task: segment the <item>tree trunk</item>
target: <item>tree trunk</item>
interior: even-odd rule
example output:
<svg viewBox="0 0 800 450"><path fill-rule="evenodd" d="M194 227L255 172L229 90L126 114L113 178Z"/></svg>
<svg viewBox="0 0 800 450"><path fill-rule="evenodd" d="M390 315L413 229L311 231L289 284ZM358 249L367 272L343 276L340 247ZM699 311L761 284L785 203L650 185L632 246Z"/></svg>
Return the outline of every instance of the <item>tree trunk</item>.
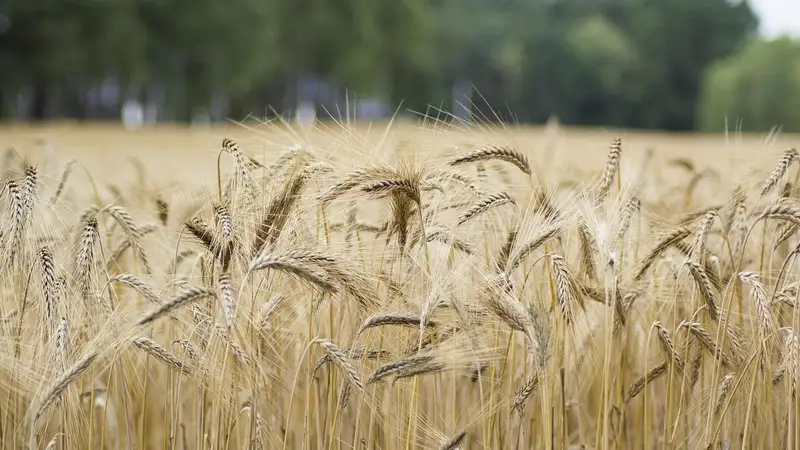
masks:
<svg viewBox="0 0 800 450"><path fill-rule="evenodd" d="M41 82L34 83L33 94L33 103L31 111L32 115L31 119L35 121L42 121L46 118L48 98L48 90L46 84Z"/></svg>

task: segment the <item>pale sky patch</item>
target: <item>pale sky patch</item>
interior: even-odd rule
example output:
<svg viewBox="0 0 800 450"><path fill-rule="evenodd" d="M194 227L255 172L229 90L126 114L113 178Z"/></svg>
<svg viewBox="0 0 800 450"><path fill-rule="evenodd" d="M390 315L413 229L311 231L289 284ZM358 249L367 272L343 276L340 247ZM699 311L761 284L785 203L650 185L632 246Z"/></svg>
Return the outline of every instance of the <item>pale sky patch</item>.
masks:
<svg viewBox="0 0 800 450"><path fill-rule="evenodd" d="M800 0L750 0L750 5L759 17L760 21L760 31L762 35L769 38L776 37L783 34L787 34L794 37L800 37Z"/></svg>

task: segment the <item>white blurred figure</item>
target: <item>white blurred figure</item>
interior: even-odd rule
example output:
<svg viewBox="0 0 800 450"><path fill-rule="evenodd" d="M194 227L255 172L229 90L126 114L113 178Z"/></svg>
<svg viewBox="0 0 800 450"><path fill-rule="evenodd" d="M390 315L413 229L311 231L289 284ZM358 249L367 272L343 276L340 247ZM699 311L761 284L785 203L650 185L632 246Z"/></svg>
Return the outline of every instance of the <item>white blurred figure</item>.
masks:
<svg viewBox="0 0 800 450"><path fill-rule="evenodd" d="M306 101L304 102L300 102L295 112L295 120L299 125L304 126L309 126L313 124L315 120L316 116L316 112L314 107L312 103Z"/></svg>
<svg viewBox="0 0 800 450"><path fill-rule="evenodd" d="M124 127L128 130L134 130L139 129L142 127L144 120L144 112L141 103L134 99L129 99L123 104L122 113L122 120Z"/></svg>

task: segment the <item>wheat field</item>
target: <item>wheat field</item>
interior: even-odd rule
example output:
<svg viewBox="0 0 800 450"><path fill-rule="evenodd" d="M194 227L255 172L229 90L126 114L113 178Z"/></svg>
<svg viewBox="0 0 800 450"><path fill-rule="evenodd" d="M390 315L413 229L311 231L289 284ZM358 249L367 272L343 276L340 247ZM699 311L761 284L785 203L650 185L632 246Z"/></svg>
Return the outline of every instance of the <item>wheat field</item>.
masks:
<svg viewBox="0 0 800 450"><path fill-rule="evenodd" d="M431 124L319 125L310 130L279 124L192 129L166 127L130 132L108 125L3 126L0 130L3 181L0 276L0 443L1 449L450 449L796 448L800 445L797 398L800 277L793 258L800 253L800 161L796 136L674 135L558 128Z"/></svg>

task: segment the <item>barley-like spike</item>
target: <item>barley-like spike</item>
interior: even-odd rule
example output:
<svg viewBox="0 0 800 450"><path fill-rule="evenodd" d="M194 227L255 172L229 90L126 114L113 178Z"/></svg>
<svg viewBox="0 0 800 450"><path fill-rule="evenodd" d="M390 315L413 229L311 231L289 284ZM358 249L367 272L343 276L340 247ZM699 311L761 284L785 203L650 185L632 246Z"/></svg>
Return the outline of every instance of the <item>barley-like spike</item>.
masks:
<svg viewBox="0 0 800 450"><path fill-rule="evenodd" d="M513 149L506 147L493 146L488 148L480 149L474 151L463 155L450 161L449 164L452 166L464 165L463 164L483 161L498 160L508 162L514 165L527 175L531 175L532 171L527 159L523 154Z"/></svg>
<svg viewBox="0 0 800 450"><path fill-rule="evenodd" d="M711 256L704 251L702 266L712 285L717 291L721 290L722 284L717 271L712 263L713 259L708 257ZM687 258L694 261L692 253L693 251L693 246L683 241L679 241L674 244L675 249L682 253Z"/></svg>
<svg viewBox="0 0 800 450"><path fill-rule="evenodd" d="M634 398L639 395L646 386L648 384L659 377L667 373L668 363L664 362L649 371L648 373L634 381L628 390L625 403L627 403Z"/></svg>
<svg viewBox="0 0 800 450"><path fill-rule="evenodd" d="M730 373L725 375L722 381L721 381L717 390L717 399L715 404L714 413L715 414L719 413L720 410L728 396L734 377L734 373Z"/></svg>
<svg viewBox="0 0 800 450"><path fill-rule="evenodd" d="M285 303L286 299L284 296L279 295L274 297L264 304L261 309L259 317L259 328L262 330L267 330L269 322L272 317L282 306Z"/></svg>
<svg viewBox="0 0 800 450"><path fill-rule="evenodd" d="M395 178L384 179L371 182L363 186L361 190L366 193L375 195L380 198L397 193L401 193L406 195L416 203L420 203L420 194L419 185L412 183L410 179L397 177Z"/></svg>
<svg viewBox="0 0 800 450"><path fill-rule="evenodd" d="M457 223L459 226L491 209L496 208L505 204L512 204L516 205L516 202L506 190L498 193L489 195L481 200L467 211L459 218Z"/></svg>
<svg viewBox="0 0 800 450"><path fill-rule="evenodd" d="M319 340L317 343L324 349L340 369L342 369L347 376L351 384L358 388L360 392L364 390L364 385L359 374L358 373L350 362L346 353L340 348L331 342L326 340Z"/></svg>
<svg viewBox="0 0 800 450"><path fill-rule="evenodd" d="M677 227L665 235L651 250L643 259L634 277L634 281L638 281L642 279L652 265L661 254L676 243L683 240L691 234L691 230L684 227Z"/></svg>
<svg viewBox="0 0 800 450"><path fill-rule="evenodd" d="M589 280L595 280L597 277L596 272L595 257L594 257L597 247L597 245L588 228L583 222L578 227L580 245L581 267L581 272L585 274Z"/></svg>
<svg viewBox="0 0 800 450"><path fill-rule="evenodd" d="M717 359L726 367L733 367L735 364L727 353L721 352L716 344L712 335L702 327L702 324L694 322L683 322L680 326L686 327L699 344L709 352L713 357Z"/></svg>
<svg viewBox="0 0 800 450"><path fill-rule="evenodd" d="M439 449L442 450L454 450L460 448L462 442L465 438L469 430L465 429L458 432L446 441Z"/></svg>
<svg viewBox="0 0 800 450"><path fill-rule="evenodd" d="M415 355L407 358L387 363L379 367L368 380L366 384L372 384L398 372L402 369L409 366L423 366L432 362L434 357L430 355Z"/></svg>
<svg viewBox="0 0 800 450"><path fill-rule="evenodd" d="M158 196L155 200L157 210L158 214L158 218L160 222L163 226L167 225L169 217L169 205L162 197Z"/></svg>
<svg viewBox="0 0 800 450"><path fill-rule="evenodd" d="M64 435L62 434L64 433L56 433L51 439L45 448L45 450L56 450L59 438Z"/></svg>
<svg viewBox="0 0 800 450"><path fill-rule="evenodd" d="M771 192L788 170L792 162L798 158L798 153L796 149L793 148L786 150L783 156L779 161L777 165L764 182L760 194L762 197Z"/></svg>
<svg viewBox="0 0 800 450"><path fill-rule="evenodd" d="M348 403L349 398L352 391L351 383L346 383L343 387L340 396L338 404L338 408L340 412L345 409Z"/></svg>
<svg viewBox="0 0 800 450"><path fill-rule="evenodd" d="M220 262L223 271L227 271L233 255L233 245L232 240L224 244L215 238L214 234L208 226L198 218L194 218L185 222L186 229Z"/></svg>
<svg viewBox="0 0 800 450"><path fill-rule="evenodd" d="M416 313L402 312L391 312L389 313L377 313L364 321L357 334L359 334L368 329L388 325L395 325L409 327L414 327L418 328L422 320L420 314ZM435 328L438 324L434 321L428 320L426 323L426 327Z"/></svg>
<svg viewBox="0 0 800 450"><path fill-rule="evenodd" d="M231 336L226 327L220 324L215 322L214 327L217 332L228 344L231 350L236 358L242 365L246 366L250 364L251 360L250 356L247 353Z"/></svg>
<svg viewBox="0 0 800 450"><path fill-rule="evenodd" d="M553 275L556 281L556 295L563 315L569 324L573 319L576 301L576 297L572 289L572 278L568 270L563 257L556 254L550 254ZM584 305L578 304L582 307Z"/></svg>
<svg viewBox="0 0 800 450"><path fill-rule="evenodd" d="M136 346L165 364L170 367L186 375L191 375L192 373L190 369L176 356L160 345L148 338L136 338L133 342Z"/></svg>
<svg viewBox="0 0 800 450"><path fill-rule="evenodd" d="M706 303L709 316L715 321L719 321L719 312L717 304L717 297L714 286L704 268L694 261L687 261L686 264L689 268L690 273L695 281L695 283Z"/></svg>
<svg viewBox="0 0 800 450"><path fill-rule="evenodd" d="M351 349L345 348L340 349L353 360L366 359L374 359L388 357L390 356L390 352L383 350L367 350L360 348ZM311 376L316 377L317 372L326 364L333 361L332 357L328 353L317 362ZM417 348L415 346L414 351L416 352Z"/></svg>
<svg viewBox="0 0 800 450"><path fill-rule="evenodd" d="M446 368L444 363L432 360L427 362L415 361L414 363L408 364L398 368L394 372L394 377L392 380L392 384L401 379L413 377L421 375L439 373L443 372Z"/></svg>
<svg viewBox="0 0 800 450"><path fill-rule="evenodd" d="M70 159L66 164L63 170L57 187L55 192L49 202L52 205L56 203L60 197L63 192L76 160Z"/></svg>
<svg viewBox="0 0 800 450"><path fill-rule="evenodd" d="M58 306L58 294L59 292L55 267L52 252L48 247L43 247L39 249L39 257L41 272L43 303L44 307L47 331L52 330L51 326L55 323L55 316Z"/></svg>
<svg viewBox="0 0 800 450"><path fill-rule="evenodd" d="M68 323L65 317L62 317L56 332L55 345L56 360L58 363L59 367L62 372L66 369L66 363L68 355L69 343L69 330Z"/></svg>
<svg viewBox="0 0 800 450"><path fill-rule="evenodd" d="M775 219L787 221L796 224L800 225L800 208L787 204L778 204L766 208L756 220L771 219Z"/></svg>
<svg viewBox="0 0 800 450"><path fill-rule="evenodd" d="M256 234L252 249L253 257L264 251L267 246L275 243L282 233L293 209L300 199L303 192L307 185L308 178L301 173L287 181L283 188L275 197L271 199L267 206L263 216L256 230Z"/></svg>
<svg viewBox="0 0 800 450"><path fill-rule="evenodd" d="M766 335L772 332L775 328L773 316L769 306L767 294L756 273L752 272L742 272L738 274L740 279L751 287L763 333Z"/></svg>
<svg viewBox="0 0 800 450"><path fill-rule="evenodd" d="M657 331L657 335L662 348L667 355L675 364L679 371L684 371L685 363L681 355L676 352L671 336L671 334L658 320L654 324Z"/></svg>
<svg viewBox="0 0 800 450"><path fill-rule="evenodd" d="M34 418L34 424L38 421L46 410L60 395L69 385L79 378L81 374L85 372L89 368L99 355L95 352L88 355L74 364L60 376L46 392L41 403L38 408Z"/></svg>
<svg viewBox="0 0 800 450"><path fill-rule="evenodd" d="M7 243L4 238L5 250L7 253L4 263L4 267L8 267L15 263L17 253L23 241L23 237L29 216L24 195L16 181L11 179L6 182L5 189L8 192L10 201L10 223Z"/></svg>
<svg viewBox="0 0 800 450"><path fill-rule="evenodd" d="M22 187L23 201L26 210L26 214L29 218L32 213L35 206L38 195L38 175L36 166L28 165L26 164L24 171L24 179Z"/></svg>
<svg viewBox="0 0 800 450"><path fill-rule="evenodd" d="M231 276L229 273L221 273L218 279L219 293L218 297L222 305L225 317L227 328L229 332L233 329L234 321L235 320L236 306L234 300L233 285L232 287Z"/></svg>
<svg viewBox="0 0 800 450"><path fill-rule="evenodd" d="M137 292L149 301L156 304L160 304L160 297L153 288L140 278L131 274L120 274L114 276L109 279L109 282L117 281L134 290Z"/></svg>
<svg viewBox="0 0 800 450"><path fill-rule="evenodd" d="M789 239L800 229L800 225L794 223L790 223L781 229L781 232L775 242L773 246L773 250L777 249L780 245Z"/></svg>
<svg viewBox="0 0 800 450"><path fill-rule="evenodd" d="M525 403L539 383L539 377L538 373L532 372L527 375L524 385L516 392L512 406L512 408L521 414L524 408Z"/></svg>
<svg viewBox="0 0 800 450"><path fill-rule="evenodd" d="M298 250L281 253L271 254L265 254L258 257L251 262L249 271L255 271L267 269L273 269L287 272L294 275L315 285L323 290L335 293L339 290L330 280L330 274L320 267L320 263L323 262L327 264L336 262L331 258L320 253Z"/></svg>
<svg viewBox="0 0 800 450"><path fill-rule="evenodd" d="M199 354L192 343L185 339L175 339L172 343L172 345L179 344L183 350L184 354L194 361L199 361Z"/></svg>
<svg viewBox="0 0 800 450"><path fill-rule="evenodd" d="M237 144L233 139L227 137L222 140L222 149L230 154L234 160L237 171L238 179L245 183L245 187L248 188L252 186L253 182L248 168L253 160L247 157L242 153Z"/></svg>
<svg viewBox="0 0 800 450"><path fill-rule="evenodd" d="M98 224L95 213L94 215L91 210L84 215L89 214L81 222L82 232L79 244L79 249L76 258L77 279L78 279L81 295L84 301L88 300L91 295L93 272L94 274L94 249L99 237Z"/></svg>
<svg viewBox="0 0 800 450"><path fill-rule="evenodd" d="M230 240L233 236L233 223L228 205L223 204L216 204L214 207L214 212L216 217L218 230L223 240Z"/></svg>
<svg viewBox="0 0 800 450"><path fill-rule="evenodd" d="M631 220L634 214L641 209L641 200L637 197L631 197L629 200L623 210L620 219L620 227L617 233L615 241L620 242L622 241L629 228Z"/></svg>
<svg viewBox="0 0 800 450"><path fill-rule="evenodd" d="M112 268L115 263L120 260L122 256L129 248L133 247L134 243L131 239L127 238L121 241L120 241L116 248L114 248L106 264L106 268ZM139 228L140 237L143 237L154 232L159 228L156 225L150 224Z"/></svg>
<svg viewBox="0 0 800 450"><path fill-rule="evenodd" d="M133 249L137 257L148 274L152 272L141 242L142 234L139 228L128 211L119 205L114 205L107 208L106 210L123 229L126 233Z"/></svg>
<svg viewBox="0 0 800 450"><path fill-rule="evenodd" d="M506 272L509 273L516 269L524 258L558 235L562 229L556 227L552 227L538 234L535 238L529 241L520 248L510 259L506 267Z"/></svg>
<svg viewBox="0 0 800 450"><path fill-rule="evenodd" d="M211 297L215 296L214 291L201 287L194 287L187 290L183 293L162 304L156 309L142 317L137 323L137 325L145 325L167 314L176 309L202 298Z"/></svg>
<svg viewBox="0 0 800 450"><path fill-rule="evenodd" d="M717 210L709 209L698 227L694 243L692 247L692 255L696 261L701 261L700 257L704 252L706 239L714 220L717 216Z"/></svg>
<svg viewBox="0 0 800 450"><path fill-rule="evenodd" d="M620 137L614 139L611 146L600 182L597 197L601 201L607 196L609 192L614 179L618 171L620 158L622 149L622 143Z"/></svg>

